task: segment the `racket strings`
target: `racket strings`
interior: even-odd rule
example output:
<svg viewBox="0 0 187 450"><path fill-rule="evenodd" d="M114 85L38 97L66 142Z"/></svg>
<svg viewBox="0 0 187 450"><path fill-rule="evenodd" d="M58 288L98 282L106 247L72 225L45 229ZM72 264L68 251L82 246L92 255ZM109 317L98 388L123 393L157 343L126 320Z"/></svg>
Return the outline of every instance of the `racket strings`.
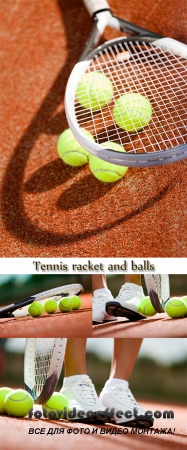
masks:
<svg viewBox="0 0 187 450"><path fill-rule="evenodd" d="M187 140L187 110L186 105L187 83L187 62L184 58L175 56L169 52L165 52L160 49L146 43L132 42L128 42L115 44L106 48L98 53L91 62L88 72L100 72L107 76L112 82L114 90L113 100L104 107L96 111L83 108L75 99L75 114L79 126L85 128L92 133L96 142L101 143L108 140L116 142L124 146L125 150L131 152L152 152L169 149L184 144ZM113 108L116 101L119 97L128 92L135 92L140 94L147 98L151 104L153 112L150 123L138 132L128 132L118 127L114 120L113 113ZM124 52L128 52L129 58L118 62L118 56ZM97 98L97 91L95 95Z"/></svg>
<svg viewBox="0 0 187 450"><path fill-rule="evenodd" d="M43 339L38 338L37 341L36 345L34 361L35 373L35 386L37 395L39 396L42 391L45 384L51 363L52 358L53 356L55 339L53 338L49 338Z"/></svg>

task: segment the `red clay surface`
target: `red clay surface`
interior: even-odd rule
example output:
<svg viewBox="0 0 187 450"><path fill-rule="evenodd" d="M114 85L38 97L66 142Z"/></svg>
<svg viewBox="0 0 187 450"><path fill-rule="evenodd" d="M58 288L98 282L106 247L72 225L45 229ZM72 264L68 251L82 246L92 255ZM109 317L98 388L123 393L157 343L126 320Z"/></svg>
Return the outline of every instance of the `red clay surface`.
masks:
<svg viewBox="0 0 187 450"><path fill-rule="evenodd" d="M96 449L106 448L109 450L113 450L114 445L118 448L127 448L131 450L135 450L141 448L148 450L152 449L167 450L173 450L179 448L182 450L186 448L187 441L186 437L187 433L187 417L186 408L173 405L164 405L141 402L143 407L147 410L155 411L159 409L162 413L165 409L173 410L175 415L174 419L155 419L154 428L152 428L152 434L131 434L131 428L128 429L128 434L108 435L100 434L100 426L92 426L85 424L75 423L64 421L57 421L45 419L41 420L34 419L20 419L4 416L0 416L2 450L10 450L25 449L25 443L28 450L38 449L45 450L53 448L61 450L64 445L69 449L81 448L83 450L94 447ZM45 435L35 434L28 434L29 428L45 428ZM52 435L47 433L50 428L64 428L64 434L58 435L56 434ZM154 430L162 428L172 429L173 434L157 434L153 434ZM72 434L67 434L67 430L70 429L87 429L87 434ZM94 427L98 429L97 434L91 434ZM105 429L111 427L111 425L105 425ZM112 428L117 430L117 427L112 425Z"/></svg>
<svg viewBox="0 0 187 450"><path fill-rule="evenodd" d="M1 168L2 220L0 233L1 237L1 257L72 257L130 257L134 256L165 257L182 257L187 255L187 211L186 207L187 185L186 169L187 161L164 167L145 169L129 169L126 176L120 182L107 184L97 181L91 174L88 167L72 168L64 164L57 156L56 145L58 137L63 130L67 128L63 102L66 83L72 68L78 59L93 24L81 0L58 1L34 0L32 2L8 0L0 3L1 31L1 110L0 117L1 139ZM141 26L161 34L167 35L187 43L187 12L185 3L180 0L168 0L165 4L160 0L132 0L128 2L110 0L110 5L114 13ZM105 38L114 37L106 31Z"/></svg>
<svg viewBox="0 0 187 450"><path fill-rule="evenodd" d="M46 337L91 337L92 333L92 319L91 296L85 294L80 296L82 300L82 307L78 310L71 311L67 313L56 312L52 316L45 313L40 317L36 318L30 317L4 319L0 319L0 337Z"/></svg>
<svg viewBox="0 0 187 450"><path fill-rule="evenodd" d="M167 338L172 337L187 337L187 318L174 319L170 318L167 314L163 313L164 314L157 314L153 317L138 321L134 322L130 322L124 318L118 318L116 322L112 322L99 325L94 325L93 330L92 337L104 337L120 338L124 337L129 338L138 338L142 337L151 338L157 337L159 338L163 337Z"/></svg>

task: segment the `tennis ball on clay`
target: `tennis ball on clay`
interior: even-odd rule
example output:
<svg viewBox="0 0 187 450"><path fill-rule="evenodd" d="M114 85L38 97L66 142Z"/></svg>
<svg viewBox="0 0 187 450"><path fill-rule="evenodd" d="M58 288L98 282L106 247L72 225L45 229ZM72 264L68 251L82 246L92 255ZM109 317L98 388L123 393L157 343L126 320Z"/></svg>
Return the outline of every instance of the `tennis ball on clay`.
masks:
<svg viewBox="0 0 187 450"><path fill-rule="evenodd" d="M94 110L102 109L104 107L112 100L113 94L113 85L109 78L100 72L89 72L91 73L84 74L81 79L78 85L76 92L76 97L78 101L84 108Z"/></svg>
<svg viewBox="0 0 187 450"><path fill-rule="evenodd" d="M73 310L78 309L82 306L82 302L80 298L81 297L74 295L76 296L72 296L70 297L72 302L73 307L72 308Z"/></svg>
<svg viewBox="0 0 187 450"><path fill-rule="evenodd" d="M135 132L142 129L150 122L152 114L152 108L149 100L145 97L137 93L127 93L120 97L116 102L114 107L113 112L114 119L118 126L123 129L130 132Z"/></svg>
<svg viewBox="0 0 187 450"><path fill-rule="evenodd" d="M138 306L139 311L144 315L148 317L154 316L156 313L156 312L152 304L149 296L143 298L140 302Z"/></svg>
<svg viewBox="0 0 187 450"><path fill-rule="evenodd" d="M116 165L102 160L92 155L91 154L89 163L90 169L94 176L99 180L105 182L115 182L122 178L124 176L128 169L128 167ZM107 148L121 152L125 152L122 146L114 142L112 142L108 141L101 144L103 147Z"/></svg>
<svg viewBox="0 0 187 450"><path fill-rule="evenodd" d="M60 158L67 164L74 167L78 167L84 165L89 162L90 153L85 150L77 141L74 136L70 128L66 130L60 135L60 136L57 143L57 150ZM92 134L82 127L81 129L86 136L93 141L94 141Z"/></svg>
<svg viewBox="0 0 187 450"><path fill-rule="evenodd" d="M58 306L59 310L62 312L67 312L71 311L73 307L73 303L72 302L71 297L65 297L60 300L59 299Z"/></svg>
<svg viewBox="0 0 187 450"><path fill-rule="evenodd" d="M183 296L182 299L185 303L187 308L187 296Z"/></svg>
<svg viewBox="0 0 187 450"><path fill-rule="evenodd" d="M43 410L45 409L47 417L49 418L59 420L57 419L63 418L63 414L65 407L66 409L67 413L69 409L69 405L68 401L64 395L60 393L56 392L54 392L52 396L50 398L46 403L42 405Z"/></svg>
<svg viewBox="0 0 187 450"><path fill-rule="evenodd" d="M11 388L6 387L2 387L1 389L0 387L0 414L6 414L5 403L5 399L7 395L8 394L13 391Z"/></svg>
<svg viewBox="0 0 187 450"><path fill-rule="evenodd" d="M172 318L179 318L184 317L187 313L187 307L185 302L182 298L174 297L172 298L170 298L166 304L165 309L167 314Z"/></svg>
<svg viewBox="0 0 187 450"><path fill-rule="evenodd" d="M54 299L50 298L51 299L47 299L44 304L44 311L49 314L50 314L54 313L57 309L57 303Z"/></svg>
<svg viewBox="0 0 187 450"><path fill-rule="evenodd" d="M43 311L43 305L39 302L34 302L29 306L28 311L28 312L31 316L35 317L38 317L42 315Z"/></svg>
<svg viewBox="0 0 187 450"><path fill-rule="evenodd" d="M7 414L17 417L24 417L28 415L29 411L33 406L33 400L30 394L24 390L20 389L12 391L8 394L7 395L5 399L5 407Z"/></svg>

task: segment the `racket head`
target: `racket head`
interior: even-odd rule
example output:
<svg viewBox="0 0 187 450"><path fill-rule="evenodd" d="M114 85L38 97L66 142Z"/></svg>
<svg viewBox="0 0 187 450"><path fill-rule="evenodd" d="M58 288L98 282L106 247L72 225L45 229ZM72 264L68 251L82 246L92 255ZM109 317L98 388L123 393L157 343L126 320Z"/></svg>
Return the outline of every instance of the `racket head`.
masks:
<svg viewBox="0 0 187 450"><path fill-rule="evenodd" d="M166 304L170 297L170 292L169 275L167 274L147 274L145 275L144 276L146 285L149 297L150 297L152 304L155 310L159 313L165 312L165 308Z"/></svg>
<svg viewBox="0 0 187 450"><path fill-rule="evenodd" d="M36 404L45 404L54 392L60 376L63 364L67 340L66 338L28 338L26 341L24 361L24 377L25 389L32 397Z"/></svg>
<svg viewBox="0 0 187 450"><path fill-rule="evenodd" d="M69 78L65 95L65 107L68 123L77 141L92 154L106 161L123 166L138 167L156 166L178 161L187 157L187 133L186 129L187 115L186 101L187 87L187 46L171 39L167 38L160 39L151 37L136 36L114 39L102 45L87 55L86 60L76 64ZM114 119L113 112L114 105L121 96L129 92L141 94L149 100L153 113L150 121L142 130L130 132L118 127ZM94 111L82 107L76 98L76 90L83 75L91 72L100 72L108 77L113 84L114 92L112 101L104 107ZM124 148L125 152L119 152L102 147L101 144L107 141L117 142ZM124 52L128 52L129 58L119 62L119 55ZM93 142L81 129L86 128L94 137Z"/></svg>
<svg viewBox="0 0 187 450"><path fill-rule="evenodd" d="M28 315L28 308L31 303L35 301L39 301L43 304L48 298L53 297L57 302L60 298L64 297L81 294L84 290L83 286L77 283L76 284L72 284L56 287L31 296L25 299L19 301L0 309L0 318L20 317L24 317Z"/></svg>

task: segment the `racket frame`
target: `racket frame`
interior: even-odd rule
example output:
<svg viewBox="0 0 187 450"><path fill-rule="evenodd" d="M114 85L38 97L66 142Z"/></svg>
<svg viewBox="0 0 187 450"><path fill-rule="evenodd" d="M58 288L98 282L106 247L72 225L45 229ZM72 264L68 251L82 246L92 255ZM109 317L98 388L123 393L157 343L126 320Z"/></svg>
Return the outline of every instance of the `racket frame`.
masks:
<svg viewBox="0 0 187 450"><path fill-rule="evenodd" d="M105 148L96 142L89 139L82 131L77 122L74 107L74 102L77 86L82 76L86 71L95 55L102 51L114 43L133 42L144 42L149 43L164 50L168 49L179 56L184 56L187 60L187 45L170 38L166 38L161 35L142 28L115 16L111 13L110 8L105 8L94 12L93 16L94 24L90 35L87 41L78 63L75 66L70 75L67 85L65 95L65 109L68 123L76 139L88 152L105 161L122 166L135 167L147 167L163 165L176 162L187 158L187 143L164 151L142 153L120 152ZM96 48L102 34L107 25L132 35L131 37L122 37L108 41ZM88 9L89 1L83 0ZM90 6L94 10L94 4Z"/></svg>
<svg viewBox="0 0 187 450"><path fill-rule="evenodd" d="M36 380L35 363L35 357L37 345L41 340L44 346L45 342L47 348L47 340L50 338L27 338L26 341L24 363L24 376L25 390L33 397L34 403L39 404L43 404L47 402L54 392L60 376L63 364L65 352L66 348L67 338L54 338L54 343L53 347L54 349L50 363L49 369L46 375L41 392L37 392Z"/></svg>
<svg viewBox="0 0 187 450"><path fill-rule="evenodd" d="M144 274L144 277L147 290L152 304L157 313L161 313L165 312L165 306L167 302L170 298L170 290L169 279L169 275L164 274L160 275L154 274ZM159 276L158 281L160 285L160 296L157 289L156 282L156 278Z"/></svg>
<svg viewBox="0 0 187 450"><path fill-rule="evenodd" d="M15 317L23 317L28 315L28 310L27 308L23 309L21 309L29 305L35 301L39 301L44 302L46 299L51 297L51 296L55 297L56 295L56 301L60 298L66 296L73 295L77 295L81 294L84 290L82 285L77 283L78 284L73 284L61 286L47 290L24 299L9 305L5 307L0 309L0 319L5 318L9 318L14 317L14 311L15 313Z"/></svg>

